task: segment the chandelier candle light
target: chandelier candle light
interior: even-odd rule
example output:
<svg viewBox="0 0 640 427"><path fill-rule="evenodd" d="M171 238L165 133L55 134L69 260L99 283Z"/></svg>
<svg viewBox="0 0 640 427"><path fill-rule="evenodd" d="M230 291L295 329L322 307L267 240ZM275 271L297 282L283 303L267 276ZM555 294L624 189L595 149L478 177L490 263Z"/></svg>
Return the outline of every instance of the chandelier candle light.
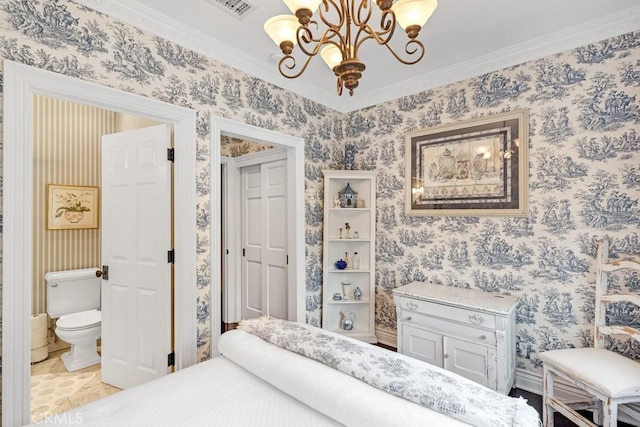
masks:
<svg viewBox="0 0 640 427"><path fill-rule="evenodd" d="M267 33L279 47L284 55L280 60L278 65L280 73L286 78L297 78L305 71L311 59L319 53L322 58L337 76L337 94L342 95L343 86L352 96L366 66L358 58L359 47L367 40L374 39L380 46L385 46L399 62L409 65L419 62L425 54L424 44L416 37L437 6L437 0L375 0L381 12L380 27L377 31L368 23L372 16L372 0L282 0L295 15L280 15L272 17L265 23L264 28ZM406 60L398 55L389 44L396 28L396 23L405 29L408 39L404 49ZM292 52L296 43L307 58L299 68ZM311 19L318 9L318 18L324 25L320 27L317 20Z"/></svg>

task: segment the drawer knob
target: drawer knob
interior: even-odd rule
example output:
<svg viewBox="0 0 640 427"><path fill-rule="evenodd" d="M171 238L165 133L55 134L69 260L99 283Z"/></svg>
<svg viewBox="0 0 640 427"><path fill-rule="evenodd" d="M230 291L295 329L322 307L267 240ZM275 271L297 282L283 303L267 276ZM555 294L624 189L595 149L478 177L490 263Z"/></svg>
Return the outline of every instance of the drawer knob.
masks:
<svg viewBox="0 0 640 427"><path fill-rule="evenodd" d="M404 320L403 318L403 321L407 322L412 320L412 318L410 315L408 318L407 316Z"/></svg>
<svg viewBox="0 0 640 427"><path fill-rule="evenodd" d="M480 338L482 340L486 340L487 338L487 336L485 335L481 335Z"/></svg>
<svg viewBox="0 0 640 427"><path fill-rule="evenodd" d="M470 314L469 317L470 322L476 325L479 325L483 323L484 322L484 318L480 315L476 314Z"/></svg>
<svg viewBox="0 0 640 427"><path fill-rule="evenodd" d="M415 302L411 301L409 301L406 305L408 309L415 310L419 307L418 306Z"/></svg>

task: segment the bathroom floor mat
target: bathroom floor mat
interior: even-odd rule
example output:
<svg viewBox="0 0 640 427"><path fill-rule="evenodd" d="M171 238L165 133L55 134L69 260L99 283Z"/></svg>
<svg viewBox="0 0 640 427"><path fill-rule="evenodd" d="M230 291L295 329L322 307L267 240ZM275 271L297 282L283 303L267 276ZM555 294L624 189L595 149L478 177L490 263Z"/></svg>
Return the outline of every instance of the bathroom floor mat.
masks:
<svg viewBox="0 0 640 427"><path fill-rule="evenodd" d="M58 411L55 410L62 406L72 396L79 391L95 377L96 373L49 373L51 374L33 375L31 378L31 416L32 422L40 421L48 415L65 410L66 408L62 408Z"/></svg>

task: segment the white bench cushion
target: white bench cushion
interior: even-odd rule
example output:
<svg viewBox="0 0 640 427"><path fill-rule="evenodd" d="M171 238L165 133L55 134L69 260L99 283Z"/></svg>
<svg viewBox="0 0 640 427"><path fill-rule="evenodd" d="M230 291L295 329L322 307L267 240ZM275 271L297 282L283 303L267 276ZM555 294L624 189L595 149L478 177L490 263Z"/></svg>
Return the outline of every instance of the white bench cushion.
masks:
<svg viewBox="0 0 640 427"><path fill-rule="evenodd" d="M583 382L604 394L614 398L640 396L640 363L612 351L600 348L575 348L549 351L538 354L539 358L547 365L555 368Z"/></svg>

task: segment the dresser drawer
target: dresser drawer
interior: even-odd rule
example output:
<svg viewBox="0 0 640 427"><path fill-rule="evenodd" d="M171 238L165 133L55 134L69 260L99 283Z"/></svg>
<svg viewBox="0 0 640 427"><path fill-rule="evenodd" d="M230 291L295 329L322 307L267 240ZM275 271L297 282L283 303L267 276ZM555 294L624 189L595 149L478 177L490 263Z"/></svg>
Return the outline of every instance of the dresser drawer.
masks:
<svg viewBox="0 0 640 427"><path fill-rule="evenodd" d="M476 312L466 308L461 308L408 298L399 297L400 307L403 311L402 316L405 317L412 315L409 313L422 313L429 316L441 318L460 323L477 327L489 329L495 329L496 325L496 320L494 315L481 312Z"/></svg>
<svg viewBox="0 0 640 427"><path fill-rule="evenodd" d="M518 298L506 295L499 295L476 290L457 288L420 282L413 282L393 290L397 312L398 335L397 342L399 352L428 362L454 372L504 394L508 394L515 380L515 314Z"/></svg>
<svg viewBox="0 0 640 427"><path fill-rule="evenodd" d="M486 330L463 324L454 323L448 320L421 314L416 312L409 312L405 311L401 320L403 324L421 328L444 335L449 336L457 337L477 344L481 344L489 346L495 346L497 342L495 330Z"/></svg>

